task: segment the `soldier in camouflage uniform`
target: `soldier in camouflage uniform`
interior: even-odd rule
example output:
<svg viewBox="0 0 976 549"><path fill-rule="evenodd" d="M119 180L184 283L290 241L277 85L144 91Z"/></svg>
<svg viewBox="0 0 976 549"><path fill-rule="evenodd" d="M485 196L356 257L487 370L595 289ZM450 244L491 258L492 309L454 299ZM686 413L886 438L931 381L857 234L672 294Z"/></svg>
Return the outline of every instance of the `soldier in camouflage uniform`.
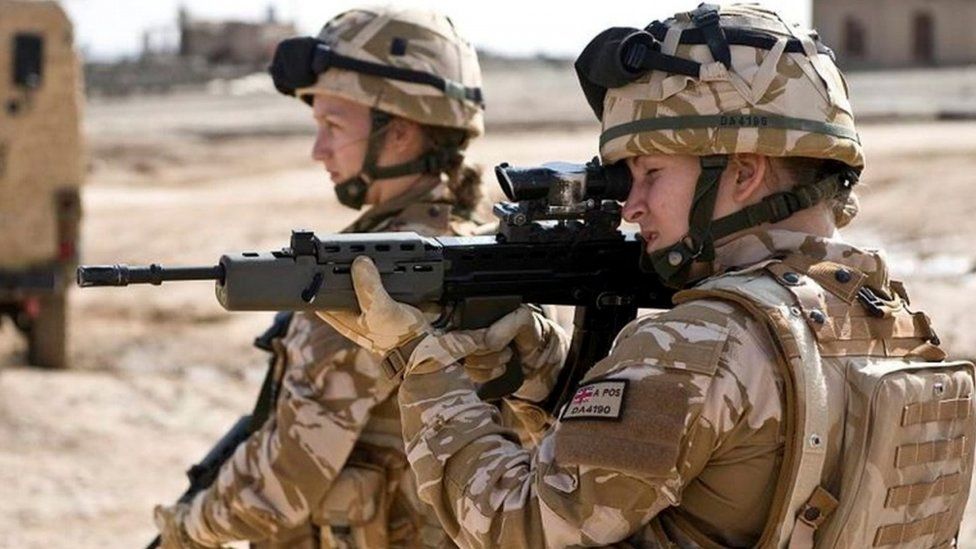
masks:
<svg viewBox="0 0 976 549"><path fill-rule="evenodd" d="M486 330L444 333L433 329L415 308L391 301L368 257L353 262L353 277L362 312L319 312L339 331L402 367L399 400L407 455L425 500L458 545L474 547L556 547L618 544L642 547L788 546L950 546L965 504L972 467L972 365L937 370L944 355L925 315L908 311L904 286L890 280L883 256L844 242L838 232L857 212L852 188L864 163L844 80L815 33L783 22L777 14L753 5L705 6L640 30L613 28L596 37L576 64L588 100L602 122L601 153L604 163L627 162L633 185L623 209L624 218L640 226L647 264L665 283L681 288L672 310L632 321L617 337L611 353L590 371L536 449L523 447L499 421L497 411L479 400L457 359L514 341L522 351L548 346L552 331L534 329L534 316L521 311ZM907 403L891 416L902 420L880 437L898 433L914 441L863 462L857 424L872 419L867 394L852 387L851 378L881 368L904 369L916 364L920 394L942 400ZM817 532L839 503L839 519ZM922 375L929 366L943 380L933 383Z"/></svg>
<svg viewBox="0 0 976 549"><path fill-rule="evenodd" d="M382 374L379 357L359 348L312 314L294 314L283 337L276 340L280 386L274 415L225 462L215 483L187 504L156 508L156 519L166 547L213 547L236 540L251 540L261 547L327 547L442 546L450 544L432 513L418 500L415 481L404 455L395 385ZM472 216L481 191L477 172L462 164L465 145L483 132L480 74L475 50L456 33L450 20L433 12L392 9L355 9L329 20L316 39L298 38L281 43L271 70L277 87L310 103L319 128L312 155L331 173L340 202L357 209L367 202L374 205L345 232L414 231L426 236L467 234L476 226ZM489 378L510 355L508 351L468 363L475 377ZM322 67L318 54L328 53L335 65ZM410 70L420 72L427 80L418 84Z"/></svg>

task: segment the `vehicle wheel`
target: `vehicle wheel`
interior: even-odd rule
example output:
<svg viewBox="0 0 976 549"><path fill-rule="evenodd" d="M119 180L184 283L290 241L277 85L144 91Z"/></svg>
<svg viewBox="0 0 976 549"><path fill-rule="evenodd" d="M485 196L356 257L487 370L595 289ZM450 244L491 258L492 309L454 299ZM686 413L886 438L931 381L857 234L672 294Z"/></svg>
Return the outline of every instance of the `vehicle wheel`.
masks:
<svg viewBox="0 0 976 549"><path fill-rule="evenodd" d="M38 316L33 320L27 334L28 340L28 362L33 365L53 369L60 369L68 367L66 348L66 296L63 292L41 298Z"/></svg>

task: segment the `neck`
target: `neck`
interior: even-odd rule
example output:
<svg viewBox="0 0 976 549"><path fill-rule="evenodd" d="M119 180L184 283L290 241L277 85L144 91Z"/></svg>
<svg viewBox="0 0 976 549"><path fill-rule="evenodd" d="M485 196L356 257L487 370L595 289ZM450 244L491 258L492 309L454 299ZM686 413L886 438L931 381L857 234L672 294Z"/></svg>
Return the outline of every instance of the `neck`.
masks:
<svg viewBox="0 0 976 549"><path fill-rule="evenodd" d="M824 203L798 212L779 222L769 225L769 229L780 229L809 234L816 236L833 239L839 239L840 235L831 210L828 205Z"/></svg>
<svg viewBox="0 0 976 549"><path fill-rule="evenodd" d="M373 205L378 205L400 196L416 185L420 184L427 176L424 174L410 174L394 178L376 180L371 183L367 191L365 203Z"/></svg>

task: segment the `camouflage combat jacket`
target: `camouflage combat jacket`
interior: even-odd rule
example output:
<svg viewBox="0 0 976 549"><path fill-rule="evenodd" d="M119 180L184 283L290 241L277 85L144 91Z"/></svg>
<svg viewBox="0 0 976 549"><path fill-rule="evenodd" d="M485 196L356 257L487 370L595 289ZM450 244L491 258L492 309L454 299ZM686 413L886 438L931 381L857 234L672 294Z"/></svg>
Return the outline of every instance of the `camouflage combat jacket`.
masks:
<svg viewBox="0 0 976 549"><path fill-rule="evenodd" d="M620 332L610 354L592 369L536 449L524 448L499 424L496 411L480 401L457 365L406 376L399 391L403 432L412 469L416 472L422 500L432 505L447 532L459 545L473 547L555 547L618 544L625 547L692 547L751 546L758 543L772 509L777 480L784 457L784 378L771 332L746 310L727 300L690 299L661 314L637 318ZM720 245L713 273L756 270L772 257L806 258L811 264L826 259L862 272L880 289L889 285L885 263L877 253L863 251L842 242L789 231L754 230ZM835 489L840 457L839 446L830 444L823 475ZM832 430L840 429L841 418L833 418Z"/></svg>
<svg viewBox="0 0 976 549"><path fill-rule="evenodd" d="M258 547L403 546L441 546L451 544L427 508L417 500L415 486L404 455L395 385L387 381L379 367L380 359L355 346L314 315L296 313L283 337L274 344L281 350L278 367L282 377L275 410L270 419L241 446L221 469L215 484L194 499L185 526L192 539L214 546L236 540L253 540ZM343 232L413 231L427 236L467 234L476 224L453 213L445 186L426 185L369 210Z"/></svg>

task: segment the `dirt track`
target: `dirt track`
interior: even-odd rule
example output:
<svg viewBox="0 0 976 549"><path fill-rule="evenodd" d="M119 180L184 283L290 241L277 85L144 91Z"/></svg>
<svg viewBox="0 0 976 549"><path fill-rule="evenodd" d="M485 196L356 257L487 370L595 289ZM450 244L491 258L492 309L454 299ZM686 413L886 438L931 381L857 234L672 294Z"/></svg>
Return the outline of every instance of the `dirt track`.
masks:
<svg viewBox="0 0 976 549"><path fill-rule="evenodd" d="M250 340L267 325L269 314L226 313L215 303L209 283L189 283L155 288L76 290L71 297L74 370L50 373L24 368L22 343L8 327L0 331L0 510L0 547L135 547L152 537L151 505L173 499L184 489L182 473L242 413L247 412L263 373L264 356L250 347ZM291 228L307 227L324 232L337 230L354 215L334 205L325 175L307 159L308 137L287 132L266 137L247 130L222 138L190 132L156 111L157 120L120 125L131 113L120 113L118 104L92 108L93 173L84 194L84 260L89 263L212 263L226 250L278 248L285 245ZM888 246L894 253L897 275L909 279L915 306L929 310L953 354L976 358L976 341L964 319L972 317L976 285L972 188L976 171L976 123L869 126L862 131L872 168L867 172L862 215L851 230L851 241ZM495 135L477 145L470 156L488 167L504 160L524 165L554 159L584 161L593 155L595 131L586 129ZM976 541L976 518L964 523L964 539ZM146 106L136 103L124 107L138 111Z"/></svg>

